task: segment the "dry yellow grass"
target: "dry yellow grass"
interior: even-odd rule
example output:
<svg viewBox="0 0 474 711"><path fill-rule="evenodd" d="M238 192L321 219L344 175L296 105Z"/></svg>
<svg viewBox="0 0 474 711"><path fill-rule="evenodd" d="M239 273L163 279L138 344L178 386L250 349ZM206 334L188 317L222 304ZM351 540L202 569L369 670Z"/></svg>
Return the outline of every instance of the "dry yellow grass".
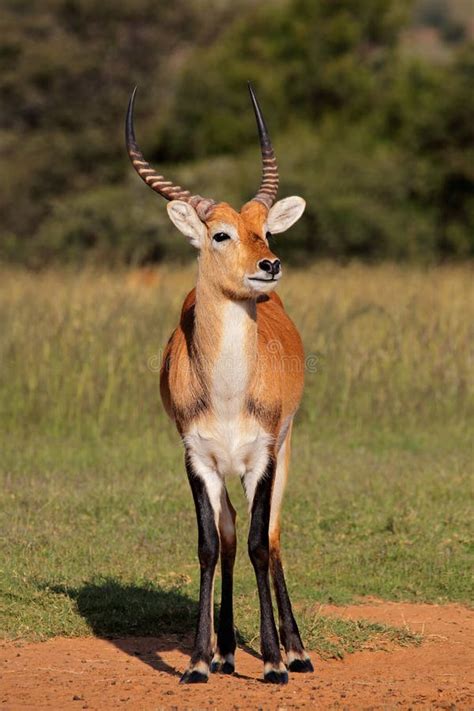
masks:
<svg viewBox="0 0 474 711"><path fill-rule="evenodd" d="M302 334L308 358L304 412L308 419L343 417L364 421L426 419L452 417L461 420L468 415L473 389L471 365L474 312L473 273L469 266L422 268L392 265L368 266L354 264L344 267L327 262L302 270L287 269L279 292ZM157 372L161 350L178 318L182 299L194 283L195 269L164 266L159 269L116 273L48 271L39 274L3 269L0 275L0 319L2 360L7 366L0 377L5 424L43 421L45 425L62 429L89 426L100 431L114 428L118 421L129 426L148 426L157 415Z"/></svg>

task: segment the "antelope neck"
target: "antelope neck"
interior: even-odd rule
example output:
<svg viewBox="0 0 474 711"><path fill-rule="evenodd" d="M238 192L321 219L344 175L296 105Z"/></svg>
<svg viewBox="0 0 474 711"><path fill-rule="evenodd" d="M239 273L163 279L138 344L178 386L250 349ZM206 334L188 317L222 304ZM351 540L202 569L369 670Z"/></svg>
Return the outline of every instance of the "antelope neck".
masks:
<svg viewBox="0 0 474 711"><path fill-rule="evenodd" d="M211 379L208 385L215 386L221 377L229 389L233 381L238 388L244 388L249 377L253 373L257 358L257 328L256 299L251 298L242 300L232 299L216 288L199 279L196 288L194 339L195 352L199 353L201 366Z"/></svg>

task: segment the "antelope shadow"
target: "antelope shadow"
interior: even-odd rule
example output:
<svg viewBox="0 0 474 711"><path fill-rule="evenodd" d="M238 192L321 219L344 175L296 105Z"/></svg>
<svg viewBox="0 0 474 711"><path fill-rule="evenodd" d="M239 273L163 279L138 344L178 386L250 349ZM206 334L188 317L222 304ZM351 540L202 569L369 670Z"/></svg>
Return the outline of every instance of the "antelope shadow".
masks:
<svg viewBox="0 0 474 711"><path fill-rule="evenodd" d="M198 602L178 589L163 589L158 586L149 584L138 585L124 583L112 577L103 580L88 582L76 587L49 584L40 586L52 593L69 597L75 604L77 611L86 622L95 636L105 639L125 653L140 660L154 669L180 678L183 669L178 670L168 664L160 654L164 651L178 650L188 655L192 651L193 636L198 610ZM237 630L237 636L240 646L253 655L258 656L247 644L247 640Z"/></svg>

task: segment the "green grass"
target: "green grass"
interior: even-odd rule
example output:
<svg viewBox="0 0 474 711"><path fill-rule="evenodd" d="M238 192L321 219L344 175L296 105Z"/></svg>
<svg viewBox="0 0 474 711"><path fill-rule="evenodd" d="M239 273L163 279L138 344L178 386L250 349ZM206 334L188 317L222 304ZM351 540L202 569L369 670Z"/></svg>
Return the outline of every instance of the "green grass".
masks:
<svg viewBox="0 0 474 711"><path fill-rule="evenodd" d="M178 436L160 409L155 358L176 315L184 289L191 281L190 272L165 274L153 289L136 288L125 275L55 274L35 276L5 271L0 288L1 369L0 376L0 634L7 637L42 638L54 635L174 633L187 634L193 627L198 589L195 517ZM469 269L418 271L392 267L343 269L328 266L288 279L286 300L305 337L307 352L318 352L316 372L308 372L305 399L295 428L292 469L283 512L283 551L290 591L307 645L325 655L339 656L368 644L405 643L417 640L404 630L320 616L320 602L345 603L369 595L395 600L472 602L472 450L469 428L472 412L472 384L469 366L470 274ZM236 572L236 622L242 642L258 647L258 602L253 573L246 554L247 509L238 480L229 480L230 495L239 512L239 545ZM294 289L305 279L314 284L315 297L310 309L303 290Z"/></svg>

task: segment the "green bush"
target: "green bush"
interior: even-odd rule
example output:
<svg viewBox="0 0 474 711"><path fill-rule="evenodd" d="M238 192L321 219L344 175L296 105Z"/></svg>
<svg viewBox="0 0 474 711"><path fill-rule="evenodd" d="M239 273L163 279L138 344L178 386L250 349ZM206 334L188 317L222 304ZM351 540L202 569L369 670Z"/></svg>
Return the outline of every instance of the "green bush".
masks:
<svg viewBox="0 0 474 711"><path fill-rule="evenodd" d="M0 22L4 42L0 52L0 99L7 108L0 119L1 179L0 258L39 266L55 260L138 264L169 258L182 259L193 253L169 226L163 204L134 175L123 146L123 117L132 85L140 84L136 115L137 136L146 156L165 173L191 190L239 205L250 198L259 182L260 166L255 124L246 89L247 78L255 82L277 150L281 171L281 195L299 193L307 199L307 213L289 237L277 240L284 257L300 261L315 256L415 259L466 257L474 255L474 91L474 45L467 42L468 31L444 41L451 22L463 22L460 2L454 10L438 0L416 2L417 14L411 19L412 0L317 0L250 1L211 0L205 13L201 2L178 0L173 4L135 0L117 4L107 0L98 7L92 0L50 0L27 3L7 0ZM424 23L436 28L442 52L432 55L406 51L406 32Z"/></svg>

